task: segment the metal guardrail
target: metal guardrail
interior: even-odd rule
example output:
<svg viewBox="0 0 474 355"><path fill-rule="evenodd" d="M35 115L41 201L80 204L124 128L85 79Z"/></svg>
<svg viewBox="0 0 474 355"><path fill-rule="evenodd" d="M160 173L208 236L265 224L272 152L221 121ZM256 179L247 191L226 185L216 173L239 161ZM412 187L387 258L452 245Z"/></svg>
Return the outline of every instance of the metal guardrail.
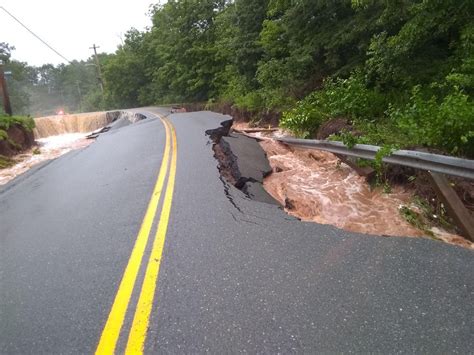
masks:
<svg viewBox="0 0 474 355"><path fill-rule="evenodd" d="M474 180L474 160L464 159L441 155L409 150L397 150L390 155L383 158L383 162L393 164L404 166L455 176L466 178ZM320 140L313 140L290 138L276 138L277 141L294 146L327 151L338 154L371 160L375 160L376 153L381 148L377 146L357 144L350 149L341 142Z"/></svg>

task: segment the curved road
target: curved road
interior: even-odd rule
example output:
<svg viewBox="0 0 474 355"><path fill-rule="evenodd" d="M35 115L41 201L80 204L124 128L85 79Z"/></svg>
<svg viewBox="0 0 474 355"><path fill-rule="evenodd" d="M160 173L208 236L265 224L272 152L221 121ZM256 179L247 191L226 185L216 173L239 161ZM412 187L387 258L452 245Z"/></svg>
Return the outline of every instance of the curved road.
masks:
<svg viewBox="0 0 474 355"><path fill-rule="evenodd" d="M147 120L102 134L92 145L35 168L0 189L0 353L109 353L113 351L135 353L236 353L370 352L467 353L474 349L473 277L474 261L471 251L430 240L402 238L380 238L345 232L330 226L304 223L289 217L276 206L248 200L240 191L221 182L206 130L216 128L227 117L209 112L175 114L162 121L156 114L167 115L165 110L149 108L137 110L149 116Z"/></svg>

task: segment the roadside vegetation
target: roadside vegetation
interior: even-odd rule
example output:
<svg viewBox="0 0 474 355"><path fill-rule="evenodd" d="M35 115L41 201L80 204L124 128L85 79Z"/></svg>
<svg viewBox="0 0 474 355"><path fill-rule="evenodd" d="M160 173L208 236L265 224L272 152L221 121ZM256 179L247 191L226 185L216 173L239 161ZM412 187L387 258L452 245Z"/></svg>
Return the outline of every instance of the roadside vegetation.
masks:
<svg viewBox="0 0 474 355"><path fill-rule="evenodd" d="M5 114L0 112L0 140L7 140L8 138L7 132L9 128L15 125L18 125L28 131L32 131L34 127L34 121L31 117L21 116L9 116Z"/></svg>
<svg viewBox="0 0 474 355"><path fill-rule="evenodd" d="M23 130L27 132L31 132L34 127L34 121L31 117L19 116L10 116L3 114L5 113L0 112L0 170L11 166L15 164L14 160L4 155L4 149L10 147L16 150L20 150L24 148L15 142L8 134L8 131L11 127L16 126Z"/></svg>
<svg viewBox="0 0 474 355"><path fill-rule="evenodd" d="M11 140L8 134L8 129L14 125L18 125L27 131L31 131L34 127L34 123L33 119L29 117L13 116L8 116L0 112L0 169L7 168L15 164L14 160L2 154L4 146L2 143L3 142L8 145L15 147L18 145Z"/></svg>

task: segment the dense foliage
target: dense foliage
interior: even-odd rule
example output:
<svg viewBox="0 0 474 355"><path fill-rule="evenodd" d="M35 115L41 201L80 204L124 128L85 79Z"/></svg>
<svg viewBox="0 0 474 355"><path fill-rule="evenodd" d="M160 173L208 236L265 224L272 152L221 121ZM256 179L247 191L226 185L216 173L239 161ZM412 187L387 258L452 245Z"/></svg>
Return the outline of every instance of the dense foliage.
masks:
<svg viewBox="0 0 474 355"><path fill-rule="evenodd" d="M253 112L283 111L281 125L302 136L313 136L322 122L335 117L348 118L362 134L361 141L380 144L419 145L438 148L454 154L474 155L474 123L472 95L474 90L474 29L472 18L474 2L458 0L351 0L332 1L318 0L186 0L171 0L163 5L156 5L151 12L153 26L145 31L130 30L124 43L106 64L104 70L107 83L109 103L129 106L200 101L225 102Z"/></svg>

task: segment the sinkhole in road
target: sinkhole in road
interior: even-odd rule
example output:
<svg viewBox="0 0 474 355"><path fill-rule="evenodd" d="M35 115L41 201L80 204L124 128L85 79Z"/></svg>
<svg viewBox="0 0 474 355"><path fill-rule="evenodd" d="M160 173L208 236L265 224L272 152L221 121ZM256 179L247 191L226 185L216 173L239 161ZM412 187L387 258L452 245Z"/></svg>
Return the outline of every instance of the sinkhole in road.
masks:
<svg viewBox="0 0 474 355"><path fill-rule="evenodd" d="M232 120L221 122L221 127L206 132L214 142L213 147L214 155L218 162L218 169L223 179L241 190L250 198L261 202L276 201L289 214L303 221L329 224L348 231L385 236L425 237L427 233L409 224L401 215L399 211L402 206L417 207L412 205L412 199L414 192L405 186L393 186L391 193L385 193L382 188L371 188L364 177L360 176L350 167L341 161L332 153L314 150L296 149L264 136L258 132L254 138L234 132ZM454 244L473 249L474 244L457 235L449 233L439 228L433 228L432 231L436 238ZM259 153L253 155L246 152L242 155L242 145L248 149L251 139L257 142L253 149L260 149L264 156L264 161ZM266 196L262 199L260 190L256 197L252 194L257 184ZM257 161L245 161L255 157ZM253 184L252 188L248 188L249 182Z"/></svg>

